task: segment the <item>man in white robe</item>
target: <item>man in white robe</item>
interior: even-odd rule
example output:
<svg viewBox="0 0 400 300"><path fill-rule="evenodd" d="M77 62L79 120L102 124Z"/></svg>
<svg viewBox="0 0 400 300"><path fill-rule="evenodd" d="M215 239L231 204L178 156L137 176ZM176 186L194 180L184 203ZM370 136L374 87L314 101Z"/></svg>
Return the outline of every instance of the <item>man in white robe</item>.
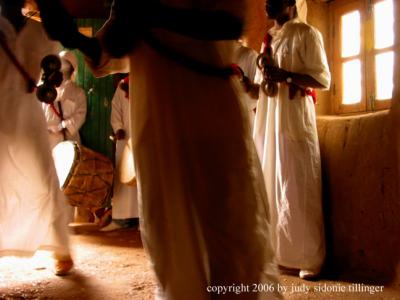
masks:
<svg viewBox="0 0 400 300"><path fill-rule="evenodd" d="M112 201L112 222L107 226L101 229L101 231L110 231L122 228L135 226L138 216L138 195L137 186L131 186L121 183L116 175L116 180L114 180L114 187ZM114 133L114 137L116 144L115 160L117 169L121 162L121 158L128 141L131 137L130 130L130 107L129 90L125 91L122 89L121 84L130 84L127 82L121 81L116 90L112 100L111 123Z"/></svg>
<svg viewBox="0 0 400 300"><path fill-rule="evenodd" d="M258 54L255 50L242 45L239 41L235 50L236 59L235 60L239 67L243 70L244 74L248 79L250 84L254 83L257 67L256 63ZM257 104L258 97L258 93L256 93L254 98L253 92L249 90L246 95L244 99L248 107L249 113L249 119L251 128L253 128L254 121L255 115L255 111Z"/></svg>
<svg viewBox="0 0 400 300"><path fill-rule="evenodd" d="M52 104L42 102L42 107L45 117L47 125L47 131L51 150L59 143L65 140L73 141L80 144L81 142L79 131L85 121L87 109L87 100L85 91L74 82L75 76L78 70L78 63L75 54L71 51L64 50L58 54L61 61L61 71L63 75L63 80L60 86L56 88L57 92L57 97ZM85 208L68 206L69 218L70 222L82 220L85 221L90 220L92 213Z"/></svg>
<svg viewBox="0 0 400 300"><path fill-rule="evenodd" d="M80 144L81 140L80 139L79 130L85 121L87 106L87 101L85 91L74 82L73 79L75 72L77 72L77 60L75 56L71 51L61 51L60 56L62 64L61 72L63 73L63 82L57 89L57 97L53 104L42 103L42 108L44 112L47 124L47 128L48 132L51 149L64 140L71 140Z"/></svg>
<svg viewBox="0 0 400 300"><path fill-rule="evenodd" d="M283 267L298 269L300 278L317 277L325 259L325 242L322 209L320 153L316 125L315 107L308 88L330 88L330 74L321 34L313 27L301 21L297 16L295 0L267 0L266 11L269 18L274 20L274 27L268 32L272 37L272 55L276 67L268 66L263 70L265 78L278 83L278 95L269 97L261 90L256 115L254 134L257 149L262 165L270 206L273 243L277 263ZM259 73L259 83L263 78ZM305 4L298 0L298 5Z"/></svg>
<svg viewBox="0 0 400 300"><path fill-rule="evenodd" d="M66 209L66 200L59 188L46 131L46 124L39 102L34 94L27 91L27 82L7 55L4 47L0 46L0 175L0 255L32 255L40 248L48 249L54 252L55 260L55 274L64 276L72 267L72 260L70 256ZM40 75L40 63L43 57L49 54L58 53L60 45L54 42L50 42L40 23L25 18L21 13L24 1L20 0L0 0L1 11L0 22L0 37L33 82L38 82Z"/></svg>
<svg viewBox="0 0 400 300"><path fill-rule="evenodd" d="M235 299L279 299L272 261L272 253L269 240L268 209L265 205L266 198L262 174L248 124L247 109L239 99L241 89L237 80L227 77L233 58L233 45L241 33L245 2L241 0L205 0L153 1L114 1L112 17L98 36L105 50L99 62L96 40L86 40L70 27L65 29L68 18L54 6L54 0L40 0L41 14L49 32L66 45L78 47L92 58L92 68L97 76L130 70L136 77L130 83L131 99L135 99L131 106L133 146L138 175L140 224L143 241L152 261L159 287L157 298L174 300ZM216 286L232 286L229 292L217 294ZM111 60L107 52L115 56L126 56L121 60ZM248 287L248 291L234 292L236 286ZM69 32L69 38L61 33Z"/></svg>

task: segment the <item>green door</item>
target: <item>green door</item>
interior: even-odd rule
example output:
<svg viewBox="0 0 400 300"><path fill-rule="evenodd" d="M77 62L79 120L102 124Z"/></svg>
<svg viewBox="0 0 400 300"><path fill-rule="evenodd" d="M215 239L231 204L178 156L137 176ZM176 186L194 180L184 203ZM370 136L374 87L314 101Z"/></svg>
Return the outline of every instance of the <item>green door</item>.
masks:
<svg viewBox="0 0 400 300"><path fill-rule="evenodd" d="M88 104L86 121L80 131L82 142L83 145L89 148L104 154L113 159L113 145L109 137L111 135L112 131L110 123L111 102L115 89L114 76L109 76L101 78L95 78L84 62L82 54L77 51L76 53L78 58L78 72L76 80L77 84L85 90L87 97ZM77 21L79 27L92 28L93 35L103 24L105 20L93 19L81 19Z"/></svg>

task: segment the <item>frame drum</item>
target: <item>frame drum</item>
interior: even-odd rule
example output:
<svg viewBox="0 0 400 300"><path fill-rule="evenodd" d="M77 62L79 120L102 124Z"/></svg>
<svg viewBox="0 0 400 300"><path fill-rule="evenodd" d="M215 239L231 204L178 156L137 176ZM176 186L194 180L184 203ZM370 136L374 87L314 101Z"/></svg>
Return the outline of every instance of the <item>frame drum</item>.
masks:
<svg viewBox="0 0 400 300"><path fill-rule="evenodd" d="M67 197L69 203L73 206L83 207L92 210L92 211L105 206L111 194L113 179L113 165L111 160L104 155L87 148L72 141L63 141L53 148L52 153L61 189Z"/></svg>

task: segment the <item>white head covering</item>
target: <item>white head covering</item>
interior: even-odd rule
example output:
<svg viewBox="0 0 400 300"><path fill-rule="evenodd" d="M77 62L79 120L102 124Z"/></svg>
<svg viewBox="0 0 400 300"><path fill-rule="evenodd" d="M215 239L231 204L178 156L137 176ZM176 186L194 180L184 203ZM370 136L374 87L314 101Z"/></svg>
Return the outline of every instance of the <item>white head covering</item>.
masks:
<svg viewBox="0 0 400 300"><path fill-rule="evenodd" d="M64 51L66 50L59 52L59 57L62 59L64 59L70 62L73 67L75 71L76 72L77 72L78 64L78 62L75 54L71 51Z"/></svg>
<svg viewBox="0 0 400 300"><path fill-rule="evenodd" d="M296 0L296 5L298 16L299 19L304 22L307 22L307 4L306 0Z"/></svg>

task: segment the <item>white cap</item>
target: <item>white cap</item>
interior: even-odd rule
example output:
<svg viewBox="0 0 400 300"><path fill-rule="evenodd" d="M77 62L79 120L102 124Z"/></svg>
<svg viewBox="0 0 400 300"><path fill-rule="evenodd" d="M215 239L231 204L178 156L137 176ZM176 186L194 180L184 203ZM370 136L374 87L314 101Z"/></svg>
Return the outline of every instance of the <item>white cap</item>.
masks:
<svg viewBox="0 0 400 300"><path fill-rule="evenodd" d="M76 73L78 66L78 62L76 56L72 51L68 51L64 50L59 53L59 57L62 59L64 59L70 62L73 67Z"/></svg>

